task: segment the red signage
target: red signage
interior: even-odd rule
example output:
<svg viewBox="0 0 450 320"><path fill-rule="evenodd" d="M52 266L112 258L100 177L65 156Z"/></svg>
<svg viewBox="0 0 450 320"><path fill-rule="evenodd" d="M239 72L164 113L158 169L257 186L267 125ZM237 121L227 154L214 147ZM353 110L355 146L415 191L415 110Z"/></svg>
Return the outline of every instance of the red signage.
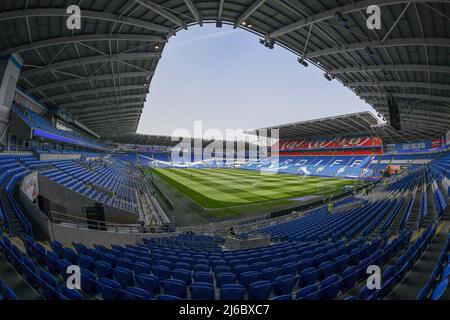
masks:
<svg viewBox="0 0 450 320"><path fill-rule="evenodd" d="M279 140L279 151L310 150L338 149L359 148L376 148L382 146L382 142L380 137L362 136L364 137L339 137L324 139L309 139L287 140Z"/></svg>

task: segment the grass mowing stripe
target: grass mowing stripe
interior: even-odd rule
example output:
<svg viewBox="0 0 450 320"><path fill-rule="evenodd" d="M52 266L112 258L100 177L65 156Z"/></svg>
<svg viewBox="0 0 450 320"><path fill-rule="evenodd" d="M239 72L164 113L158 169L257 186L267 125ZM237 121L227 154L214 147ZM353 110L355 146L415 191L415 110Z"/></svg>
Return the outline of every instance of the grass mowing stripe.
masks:
<svg viewBox="0 0 450 320"><path fill-rule="evenodd" d="M250 203L255 201L255 199L245 199L244 194L237 189L234 193L230 191L230 187L224 189L222 184L205 176L201 177L204 174L193 174L187 173L185 169L169 169L170 172L176 172L175 175L178 176L179 182L183 182L183 189L190 189L195 193L201 195L205 199L194 200L204 207L210 207L209 199L215 201L222 202L224 207L228 203L231 205L237 203ZM158 171L163 170L167 170L165 169L158 169ZM173 174L172 178L177 178Z"/></svg>

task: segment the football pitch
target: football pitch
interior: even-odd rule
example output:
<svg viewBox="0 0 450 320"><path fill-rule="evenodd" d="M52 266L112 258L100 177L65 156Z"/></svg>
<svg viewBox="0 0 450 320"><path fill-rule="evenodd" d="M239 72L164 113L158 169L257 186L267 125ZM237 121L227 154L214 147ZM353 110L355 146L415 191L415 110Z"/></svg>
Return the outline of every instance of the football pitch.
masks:
<svg viewBox="0 0 450 320"><path fill-rule="evenodd" d="M307 201L343 192L344 185L355 185L357 181L344 179L303 176L284 174L263 174L258 171L216 168L212 169L172 169L152 168L151 172L156 176L187 197L212 215L218 217L228 217L240 214L251 213L263 209L264 211L280 209L295 205L299 205Z"/></svg>

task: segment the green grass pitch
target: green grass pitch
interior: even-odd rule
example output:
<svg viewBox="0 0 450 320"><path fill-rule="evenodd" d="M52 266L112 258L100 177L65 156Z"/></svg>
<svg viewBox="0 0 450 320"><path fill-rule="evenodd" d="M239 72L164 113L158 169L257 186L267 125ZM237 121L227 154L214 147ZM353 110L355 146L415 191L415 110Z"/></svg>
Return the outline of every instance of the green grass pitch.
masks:
<svg viewBox="0 0 450 320"><path fill-rule="evenodd" d="M204 209L221 216L235 214L240 211L245 211L244 208L262 204L266 207L278 208L294 203L296 198L307 196L325 196L342 192L343 187L355 183L355 181L335 178L311 177L283 174L263 174L258 171L231 169L171 169L153 168L151 172L188 197ZM235 210L242 207L243 210Z"/></svg>

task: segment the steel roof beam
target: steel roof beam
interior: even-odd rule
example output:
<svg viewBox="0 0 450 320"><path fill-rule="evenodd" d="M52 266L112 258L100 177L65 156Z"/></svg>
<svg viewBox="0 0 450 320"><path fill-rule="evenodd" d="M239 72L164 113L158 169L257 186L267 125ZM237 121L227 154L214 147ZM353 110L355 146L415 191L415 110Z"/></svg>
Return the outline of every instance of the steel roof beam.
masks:
<svg viewBox="0 0 450 320"><path fill-rule="evenodd" d="M183 21L175 15L162 7L163 6L155 4L152 1L134 0L133 1L146 8L160 15L178 26L182 27L182 28L186 29L186 25L184 21Z"/></svg>
<svg viewBox="0 0 450 320"><path fill-rule="evenodd" d="M77 114L81 114L84 112L88 111L92 111L103 110L103 111L108 110L114 110L132 106L141 106L142 109L144 104L141 100L137 102L132 102L122 103L118 105L116 104L105 105L97 106L86 107L72 108L64 108L66 109L76 116Z"/></svg>
<svg viewBox="0 0 450 320"><path fill-rule="evenodd" d="M202 25L202 18L201 14L195 5L192 0L184 0L185 3L188 8L199 25Z"/></svg>
<svg viewBox="0 0 450 320"><path fill-rule="evenodd" d="M141 28L162 33L171 33L171 29L164 26L153 23L140 19L99 11L94 11L83 9L82 14L83 19L89 19L109 22ZM35 17L56 17L67 18L68 16L65 8L38 8L34 9L29 9L12 11L8 11L0 13L0 22L1 22L19 19L23 19Z"/></svg>
<svg viewBox="0 0 450 320"><path fill-rule="evenodd" d="M439 96L423 94L398 93L375 92L374 92L362 92L357 94L362 97L386 97L386 98L390 96L398 98L409 99L419 99L437 101L450 102L450 97L446 96Z"/></svg>
<svg viewBox="0 0 450 320"><path fill-rule="evenodd" d="M267 1L268 0L255 0L237 19L235 22L235 27L239 26L239 25L247 19Z"/></svg>
<svg viewBox="0 0 450 320"><path fill-rule="evenodd" d="M116 121L118 122L122 122L135 121L140 119L141 114L132 114L134 115L124 116L118 115L109 117L105 117L102 119L92 119L94 120L85 119L83 122L90 126L98 124L102 124L106 122Z"/></svg>
<svg viewBox="0 0 450 320"><path fill-rule="evenodd" d="M364 50L369 47L370 48L384 48L388 47L409 46L431 46L446 47L450 47L450 39L444 38L402 38L400 39L388 39L383 42L379 41L368 41L350 44L347 44L325 49L308 52L305 55L306 57L311 59L333 54L342 53L352 51L360 50Z"/></svg>
<svg viewBox="0 0 450 320"><path fill-rule="evenodd" d="M108 117L103 119L99 119L91 121L88 119L84 120L84 123L89 126L97 126L100 124L102 125L107 123L108 122L109 122L111 126L111 122L118 124L124 124L126 123L138 121L140 117L140 114L136 114L138 115L120 116Z"/></svg>
<svg viewBox="0 0 450 320"><path fill-rule="evenodd" d="M75 59L57 62L49 65L43 66L39 66L34 69L22 72L20 75L21 78L28 78L36 76L42 75L51 71L73 67L76 67L81 65L112 62L118 61L135 60L141 60L159 58L160 53L156 52L142 52L138 53L130 53L118 54L109 56L105 55L101 55L86 57Z"/></svg>
<svg viewBox="0 0 450 320"><path fill-rule="evenodd" d="M15 53L21 53L26 51L44 48L59 45L65 45L69 43L81 42L96 41L134 41L154 43L159 43L167 41L163 37L159 36L139 34L82 34L78 35L58 37L27 43L16 47L10 48L2 52L1 55L9 55Z"/></svg>
<svg viewBox="0 0 450 320"><path fill-rule="evenodd" d="M281 36L285 34L310 25L313 24L331 19L335 17L336 12L339 12L344 15L352 13L358 11L363 10L372 5L384 6L398 4L414 2L421 3L429 2L444 3L450 3L450 0L365 0L363 1L353 2L347 5L339 6L329 10L299 20L272 32L268 36L271 38L276 38Z"/></svg>
<svg viewBox="0 0 450 320"><path fill-rule="evenodd" d="M105 117L105 115L112 115L125 113L129 111L129 112L138 111L142 111L142 107L127 107L129 108L114 109L102 110L102 111L87 113L83 113L76 116L76 119L80 119L80 121L84 121L82 120L88 118L93 118L97 116L101 116Z"/></svg>
<svg viewBox="0 0 450 320"><path fill-rule="evenodd" d="M146 94L147 93L148 87L143 85L129 85L127 86L107 87L103 88L72 92L61 95L53 96L47 96L46 98L42 99L41 98L41 102L46 102L72 98L87 95L94 94L101 95L102 93L113 92L118 92L130 90L146 90Z"/></svg>
<svg viewBox="0 0 450 320"><path fill-rule="evenodd" d="M98 81L113 80L113 77L117 79L124 78L132 78L152 76L154 75L154 72L150 72L136 71L138 72L133 72L112 74L108 74L88 77L65 80L61 81L57 81L47 84L29 88L27 92L32 94L40 91L44 91L53 89L58 88L64 86L68 86L81 84Z"/></svg>
<svg viewBox="0 0 450 320"><path fill-rule="evenodd" d="M427 89L429 88L439 90L446 90L450 91L450 85L444 84L433 83L423 82L419 82L397 81L384 81L376 82L370 81L366 82L351 82L345 83L350 87L394 87L417 88L423 88Z"/></svg>
<svg viewBox="0 0 450 320"><path fill-rule="evenodd" d="M141 94L139 95L127 95L121 96L115 97L117 96L106 97L93 99L81 100L75 102L67 103L60 104L60 106L64 108L68 108L80 106L80 109L82 105L91 104L100 104L106 101L112 101L130 99L141 99L142 101L135 102L138 103L143 102L146 96L146 94Z"/></svg>
<svg viewBox="0 0 450 320"><path fill-rule="evenodd" d="M358 66L346 67L342 68L330 69L329 72L331 74L356 73L366 72L370 71L374 72L393 71L406 71L427 72L446 73L450 73L450 66L431 65L411 64L400 64L396 65L378 65Z"/></svg>
<svg viewBox="0 0 450 320"><path fill-rule="evenodd" d="M122 112L110 113L105 113L97 114L92 116L90 115L86 115L86 117L80 118L80 121L88 123L92 121L96 121L98 119L105 120L116 117L124 117L136 115L140 115L142 112L139 110L134 110L129 111L125 110L120 111Z"/></svg>

